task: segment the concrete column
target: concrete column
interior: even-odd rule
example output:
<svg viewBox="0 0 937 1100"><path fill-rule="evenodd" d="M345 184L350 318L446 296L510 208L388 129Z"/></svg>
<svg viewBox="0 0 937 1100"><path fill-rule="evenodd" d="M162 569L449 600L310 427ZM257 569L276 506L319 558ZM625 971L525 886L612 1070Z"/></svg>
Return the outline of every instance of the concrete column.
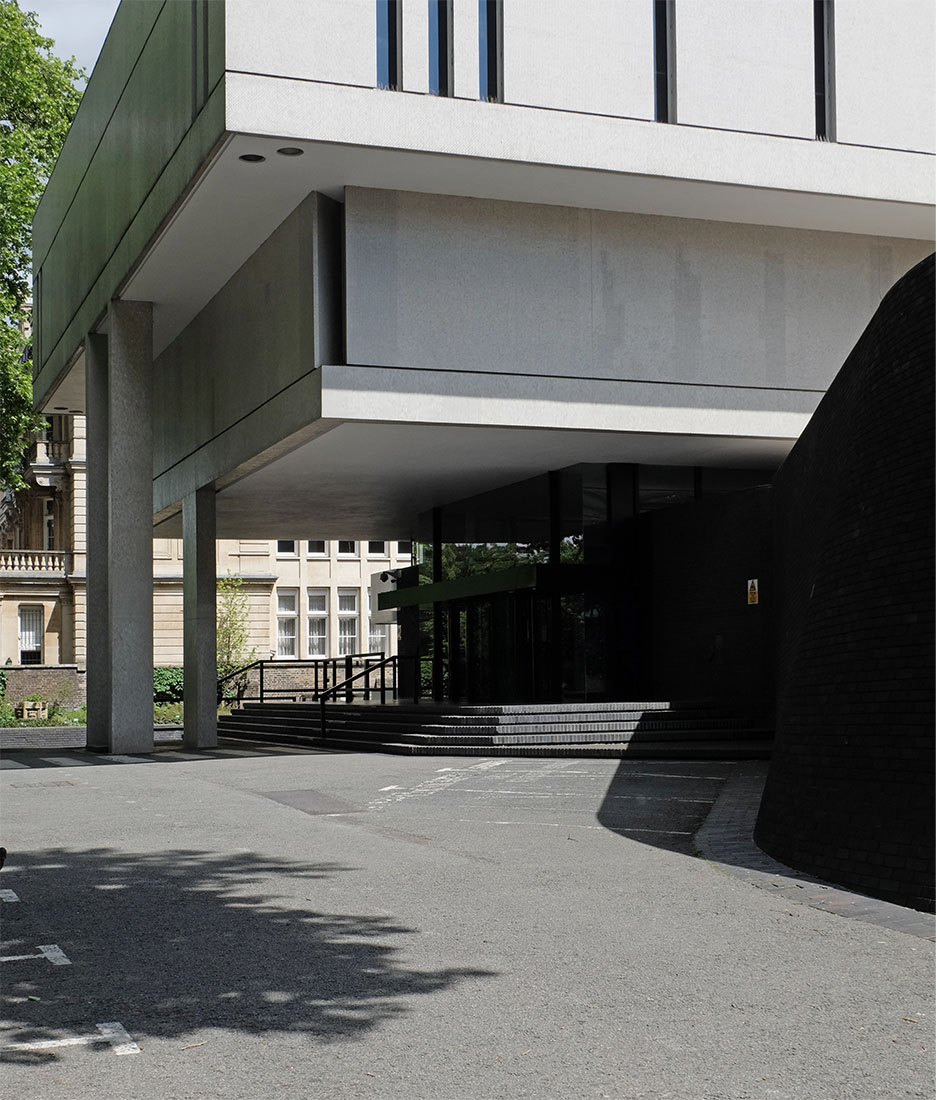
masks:
<svg viewBox="0 0 937 1100"><path fill-rule="evenodd" d="M85 343L87 457L86 462L86 633L87 745L95 751L110 751L110 715L111 679L108 619L108 466L109 444L108 421L108 364L107 337L90 333Z"/></svg>
<svg viewBox="0 0 937 1100"><path fill-rule="evenodd" d="M184 742L187 748L210 748L217 746L216 587L215 493L213 487L204 487L183 498L184 699Z"/></svg>
<svg viewBox="0 0 937 1100"><path fill-rule="evenodd" d="M110 646L109 749L114 752L147 752L153 749L153 591L152 568L153 465L152 424L152 303L113 300L108 309L108 483L107 522L108 608L107 639Z"/></svg>

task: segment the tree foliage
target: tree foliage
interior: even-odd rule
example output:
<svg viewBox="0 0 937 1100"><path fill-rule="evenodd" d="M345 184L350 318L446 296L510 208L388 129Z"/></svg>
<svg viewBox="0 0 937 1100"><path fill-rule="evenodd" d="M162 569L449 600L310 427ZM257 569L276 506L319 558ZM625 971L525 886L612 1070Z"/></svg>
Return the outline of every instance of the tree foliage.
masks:
<svg viewBox="0 0 937 1100"><path fill-rule="evenodd" d="M230 676L222 686L219 695L219 703L237 698L247 688L247 673L231 677L231 674L256 660L256 650L248 648L249 636L249 600L241 578L230 574L217 580L216 631L216 658L219 679Z"/></svg>
<svg viewBox="0 0 937 1100"><path fill-rule="evenodd" d="M38 423L32 409L32 363L22 355L29 340L24 332L30 293L31 221L82 95L75 83L85 76L73 59L61 60L51 53L53 41L40 35L36 14L22 11L14 0L0 0L0 262L0 488L19 488L23 485L20 469L23 450Z"/></svg>
<svg viewBox="0 0 937 1100"><path fill-rule="evenodd" d="M216 647L218 668L232 670L251 662L254 658L253 651L248 650L249 626L249 602L240 577L229 575L217 580Z"/></svg>

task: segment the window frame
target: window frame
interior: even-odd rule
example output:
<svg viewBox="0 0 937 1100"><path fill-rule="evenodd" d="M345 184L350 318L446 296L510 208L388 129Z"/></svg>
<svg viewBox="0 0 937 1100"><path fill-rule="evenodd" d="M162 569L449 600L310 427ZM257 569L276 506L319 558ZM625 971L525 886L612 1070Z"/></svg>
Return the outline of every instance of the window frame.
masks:
<svg viewBox="0 0 937 1100"><path fill-rule="evenodd" d="M280 540L276 540L276 557L293 559L298 558L298 540ZM290 543L293 547L292 551L280 550L281 543Z"/></svg>
<svg viewBox="0 0 937 1100"><path fill-rule="evenodd" d="M306 558L324 559L329 557L329 544L328 540L306 540ZM323 549L320 551L314 551L310 548L314 542L321 543Z"/></svg>
<svg viewBox="0 0 937 1100"><path fill-rule="evenodd" d="M479 52L479 99L488 102L504 103L503 26L503 8L500 0L479 0L478 14Z"/></svg>
<svg viewBox="0 0 937 1100"><path fill-rule="evenodd" d="M294 587L276 587L276 618L277 622L276 645L276 658L285 660L298 659L299 655L299 638L298 629L299 607L299 589ZM292 639L293 643L293 653L281 653L281 635L280 624L287 621L291 621L293 625ZM293 595L293 612L287 612L282 609L280 604L281 596Z"/></svg>
<svg viewBox="0 0 937 1100"><path fill-rule="evenodd" d="M44 604L28 603L20 603L17 608L17 649L19 664L33 666L43 664L45 640L46 621L45 608ZM38 648L26 650L23 646L24 631L23 626L24 612L38 613L39 626L38 631ZM24 659L24 655L28 653L38 653L38 660Z"/></svg>
<svg viewBox="0 0 937 1100"><path fill-rule="evenodd" d="M676 97L676 21L674 0L653 0L654 82L654 115L655 121L671 124L675 124L677 120Z"/></svg>
<svg viewBox="0 0 937 1100"><path fill-rule="evenodd" d="M453 97L454 89L453 11L453 0L427 0L428 6L428 82L429 94L444 97Z"/></svg>
<svg viewBox="0 0 937 1100"><path fill-rule="evenodd" d="M336 617L338 625L337 656L341 657L351 655L357 652L361 633L361 593L359 588L345 587L339 587L336 591ZM343 623L354 622L354 645L349 651L345 644L347 640L342 631ZM341 606L342 596L354 596L355 606L354 611L343 610Z"/></svg>
<svg viewBox="0 0 937 1100"><path fill-rule="evenodd" d="M336 540L336 557L345 560L355 560L360 558L360 543L356 540ZM343 543L350 543L354 547L353 551L342 551L341 547Z"/></svg>
<svg viewBox="0 0 937 1100"><path fill-rule="evenodd" d="M835 18L833 0L814 0L814 60L815 134L816 140L836 142L835 111Z"/></svg>
<svg viewBox="0 0 937 1100"><path fill-rule="evenodd" d="M306 588L306 633L307 655L309 659L328 659L330 655L330 617L331 593L329 588L325 587ZM310 628L313 621L325 624L324 641L324 653L316 653L312 644L312 636ZM325 609L313 611L310 605L313 594L325 596Z"/></svg>
<svg viewBox="0 0 937 1100"><path fill-rule="evenodd" d="M402 3L398 0L376 0L376 71L375 84L378 89L396 91L402 90Z"/></svg>

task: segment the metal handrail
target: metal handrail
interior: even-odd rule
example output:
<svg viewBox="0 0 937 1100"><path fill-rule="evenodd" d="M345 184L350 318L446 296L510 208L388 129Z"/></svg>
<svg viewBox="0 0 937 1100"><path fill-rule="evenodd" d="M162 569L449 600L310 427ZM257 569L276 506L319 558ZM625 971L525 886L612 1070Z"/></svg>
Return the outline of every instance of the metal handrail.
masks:
<svg viewBox="0 0 937 1100"><path fill-rule="evenodd" d="M329 689L330 671L333 685L338 682L339 669L342 665L346 680L352 677L353 662L368 661L372 658L384 659L384 652L370 652L343 655L339 657L298 660L258 660L235 670L218 679L217 684L219 696L224 683L255 668L259 670L259 689L257 699L262 704L266 697L292 696L294 702L297 695L311 696L313 702L318 701L322 690ZM312 686L279 688L267 686L265 682L265 670L269 667L282 671L305 668L314 669ZM370 697L370 688L366 685L364 694L366 699ZM366 669L376 667L372 664L366 664ZM245 697L239 693L238 702ZM322 674L320 687L320 669Z"/></svg>
<svg viewBox="0 0 937 1100"><path fill-rule="evenodd" d="M381 660L376 663L367 663L363 669L322 692L317 698L320 705L320 733L323 739L326 735L326 703L328 698L344 691L346 696L346 701L351 701L353 690L350 685L362 676L368 676L379 669L381 673L380 696L380 701L383 706L386 702L386 688L385 671L388 666L393 667L392 695L396 700L398 679L397 674L397 655L391 655L387 657L380 653ZM369 698L370 692L370 684L367 680L364 693L365 699Z"/></svg>

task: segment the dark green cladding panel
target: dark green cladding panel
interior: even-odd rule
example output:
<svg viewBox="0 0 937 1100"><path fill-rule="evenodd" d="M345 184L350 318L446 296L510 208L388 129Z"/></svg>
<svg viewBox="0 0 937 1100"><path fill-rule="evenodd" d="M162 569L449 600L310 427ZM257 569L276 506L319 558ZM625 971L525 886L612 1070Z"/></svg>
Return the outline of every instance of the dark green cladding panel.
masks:
<svg viewBox="0 0 937 1100"><path fill-rule="evenodd" d="M100 313L224 130L223 88L218 87L223 71L223 4L184 0L127 0L121 5L75 123L36 219L36 263L41 265L40 337L36 395L40 401Z"/></svg>

